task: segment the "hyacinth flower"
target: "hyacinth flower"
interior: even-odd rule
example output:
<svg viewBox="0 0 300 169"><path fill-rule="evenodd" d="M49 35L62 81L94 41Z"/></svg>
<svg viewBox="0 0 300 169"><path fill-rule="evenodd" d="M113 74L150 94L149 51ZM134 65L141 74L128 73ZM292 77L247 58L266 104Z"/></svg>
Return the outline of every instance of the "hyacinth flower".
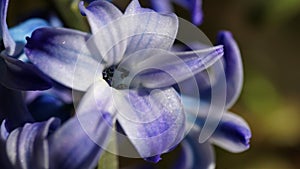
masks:
<svg viewBox="0 0 300 169"><path fill-rule="evenodd" d="M6 127L6 123L10 123L6 119L2 121L0 132L0 145L1 149L0 154L0 167L3 169L19 169L23 168L38 169L44 168L55 169L93 169L97 164L99 158L102 152L102 148L98 145L105 146L110 130L113 117L112 118L111 114L106 112L108 107L104 104L99 110L95 104L98 103L90 99L90 95L94 93L95 88L99 88L96 83L86 94L81 101L78 107L77 115L71 118L61 125L60 120L52 117L45 121L39 122L31 122L25 121L21 122L23 125L10 131ZM17 105L11 103L7 110L13 109L21 112L17 113L23 116L31 116L24 105L24 101ZM106 103L109 97L106 98L101 95L101 101L102 103ZM99 98L92 97L97 100L100 100ZM92 141L90 137L94 138Z"/></svg>
<svg viewBox="0 0 300 169"><path fill-rule="evenodd" d="M241 117L226 110L223 114L223 116L212 136L204 143L199 143L198 138L199 138L199 134L205 123L206 117L211 105L207 101L212 98L204 93L204 97L201 97L201 106L200 112L198 112L195 124L193 120L197 109L195 105L199 102L199 98L191 98L187 96L182 97L189 100L186 105L187 117L189 120L190 125L194 125L192 129L181 143L181 151L178 158L172 168L173 169L180 169L184 168L191 169L212 169L216 167L213 145L218 146L230 152L237 153L242 152L248 149L250 145L251 131L246 121ZM239 48L232 35L229 31L220 31L217 38L217 44L222 44L224 47L224 56L222 58L225 69L225 73L227 84L227 90L226 109L229 109L236 101L241 91L243 80L243 68ZM146 164L138 167L141 168L141 167L150 169L155 167ZM196 80L199 84L203 78L203 71L201 75L195 75L201 78ZM197 45L190 45L196 47L202 47L200 43ZM203 88L199 88L200 93L205 92ZM218 80L211 85L219 85ZM203 85L200 87L208 86L210 85ZM189 85L187 82L183 85Z"/></svg>
<svg viewBox="0 0 300 169"><path fill-rule="evenodd" d="M29 20L9 30L6 22L7 12L9 1L7 0L2 0L0 6L0 37L3 42L3 46L1 46L0 63L0 84L12 89L23 90L42 90L47 89L51 87L51 81L46 76L33 65L22 61L17 58L22 57L23 50L25 43L25 37L31 34L32 31L37 28L47 26L44 20L36 19Z"/></svg>
<svg viewBox="0 0 300 169"><path fill-rule="evenodd" d="M159 12L168 13L170 13L174 11L172 5L172 3L175 3L189 10L192 20L193 24L198 25L200 25L203 21L202 1L203 0L151 0L151 2L153 9Z"/></svg>
<svg viewBox="0 0 300 169"><path fill-rule="evenodd" d="M160 14L146 8L142 8L137 0L133 0L126 9L124 14L110 2L104 1L94 1L85 8L81 2L80 9L82 14L86 15L92 30L92 34L82 32L74 30L58 28L45 28L37 29L28 40L25 48L25 52L32 63L45 73L57 81L76 90L85 91L93 83L94 79L103 79L99 89L104 88L112 93L94 91L96 94L104 96L113 94L115 99L119 101L118 110L116 117L122 128L140 155L140 156L149 161L156 162L160 161L160 155L169 151L175 147L183 137L185 125L185 115L179 95L172 87L175 82L171 77L167 77L163 72L150 70L139 77L138 83L126 84L122 83L125 77L138 67L132 66L127 67L127 70L117 68L122 61L129 65L137 65L136 60L128 58L131 55L150 48L151 50L142 54L141 58L148 59L152 57L151 53L152 49L157 49L171 52L171 47L174 42L178 27L178 20L175 14ZM197 51L201 57L196 57L190 53L180 53L183 63L176 63L166 68L182 80L189 78L191 76L183 74L182 68L183 64L188 65L192 72L196 73L205 70L207 66L211 65L223 56L222 46L217 46L204 51ZM97 41L98 45L99 53L93 53L87 45L87 41L93 35L101 35ZM159 118L149 122L149 119L154 119L155 117ZM161 90L152 90L157 88ZM165 23L164 25L158 23Z"/></svg>
<svg viewBox="0 0 300 169"><path fill-rule="evenodd" d="M179 166L190 166L191 169L196 168L201 165L200 169L215 168L214 153L211 144L216 145L230 152L237 153L242 152L248 149L250 145L251 131L246 121L241 117L226 110L223 114L223 116L212 136L204 143L199 143L196 137L199 137L199 133L204 124L206 116L209 110L210 106L207 102L208 98L204 98L202 108L200 113L198 113L195 126L187 138L183 142L183 156L182 158L187 160L182 160ZM220 31L217 37L217 44L222 44L224 47L224 57L222 58L223 62L227 85L226 96L226 109L228 109L235 103L239 96L243 85L243 68L240 51L237 44L232 35L229 31ZM189 119L193 119L196 102L199 102L199 99L195 98L194 99L190 99L191 103L186 105L188 114L191 118ZM219 85L218 80L212 85ZM184 158L189 157L191 158Z"/></svg>

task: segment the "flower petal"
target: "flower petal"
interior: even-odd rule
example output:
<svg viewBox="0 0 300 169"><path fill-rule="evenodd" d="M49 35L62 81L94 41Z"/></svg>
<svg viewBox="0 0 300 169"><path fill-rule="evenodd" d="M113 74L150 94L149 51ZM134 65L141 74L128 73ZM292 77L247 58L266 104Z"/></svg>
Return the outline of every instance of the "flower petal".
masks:
<svg viewBox="0 0 300 169"><path fill-rule="evenodd" d="M15 42L20 42L25 45L26 41L26 37L27 37L31 36L32 32L36 29L43 27L48 27L49 25L45 20L37 18L33 18L35 19L30 19L23 22L18 25L13 27L9 29L9 32L12 38Z"/></svg>
<svg viewBox="0 0 300 169"><path fill-rule="evenodd" d="M21 92L5 88L4 86L0 85L0 96L1 94L0 101L1 104L0 109L0 113L4 115L4 117L6 120L5 125L7 129L9 132L15 129L22 126L26 123L34 121L33 120L31 115L28 111L23 99L22 93Z"/></svg>
<svg viewBox="0 0 300 169"><path fill-rule="evenodd" d="M121 92L120 97L114 97L116 102L117 108L119 112L117 118L124 131L139 153L144 159L157 163L160 159L160 154L168 152L176 146L180 142L183 137L185 116L179 97L173 88L168 88L166 89L149 91L144 89L132 90L127 91L123 90Z"/></svg>
<svg viewBox="0 0 300 169"><path fill-rule="evenodd" d="M109 113L101 112L97 112L97 109L92 112L86 113L79 116L73 118L67 122L49 138L50 164L50 169L91 169L95 167L100 156L102 152L102 148L99 146L105 146L109 135L111 131L111 126L107 125L112 123L112 119ZM99 116L99 113L103 113L103 116ZM92 140L91 138L97 138L97 140ZM88 135L88 133L92 133L92 136Z"/></svg>
<svg viewBox="0 0 300 169"><path fill-rule="evenodd" d="M169 13L173 12L173 8L171 4L170 0L151 0L151 4L153 9L158 12L163 13Z"/></svg>
<svg viewBox="0 0 300 169"><path fill-rule="evenodd" d="M224 113L224 115L218 127L210 140L213 143L231 152L238 153L238 152L242 152L246 150L250 147L249 142L250 144L251 132L247 122L237 115L232 113Z"/></svg>
<svg viewBox="0 0 300 169"><path fill-rule="evenodd" d="M213 132L208 141L210 141L227 150L231 152L240 152L244 151L248 149L251 136L251 131L246 121L239 116L235 114L228 112L223 112L222 116L218 122L216 129ZM189 103L184 105L189 125L193 125L193 129L198 132L202 132L202 130L210 110L214 108L211 105L201 101L200 108L196 107L198 100L196 99L191 99L188 101L184 101L184 103ZM183 97L183 101L188 98Z"/></svg>
<svg viewBox="0 0 300 169"><path fill-rule="evenodd" d="M189 10L191 14L192 18L192 22L196 25L200 25L203 21L203 17L202 4L202 0L172 0L175 2L180 5L181 5Z"/></svg>
<svg viewBox="0 0 300 169"><path fill-rule="evenodd" d="M87 43L88 47L94 52L98 55L94 55L96 60L101 60L101 62L105 62L105 67L110 67L111 65L115 65L119 63L123 57L124 53L126 49L126 40L127 36L124 32L124 25L128 25L124 20L120 19L123 15L121 11L115 7L112 3L104 1L95 1L91 3L85 8L82 1L80 4L80 8L82 13L86 14L92 29L93 35Z"/></svg>
<svg viewBox="0 0 300 169"><path fill-rule="evenodd" d="M201 72L207 69L223 56L223 46L218 46L216 47L210 48L193 52L177 52L173 53L164 51L157 50L155 49L137 52L126 62L131 62L131 64L121 64L121 67L131 73L127 78L134 78L130 75L134 76L135 80L132 84L140 84L148 88L158 88L171 86L192 77L196 74Z"/></svg>
<svg viewBox="0 0 300 169"><path fill-rule="evenodd" d="M178 22L176 15L162 15L155 12L149 9L141 8L138 1L134 0L130 4L127 8L124 15L121 17L116 17L104 26L98 25L99 28L97 34L94 34L93 39L94 45L99 52L105 62L107 67L118 64L122 59L124 55L126 56L130 55L135 52L143 49L156 48L168 50L172 46L177 32ZM109 6L113 6L112 4L105 2ZM105 15L109 15L110 11L104 11L108 14ZM91 3L91 5L99 3L100 5L100 1L96 3ZM164 27L163 25L158 23L164 23ZM96 8L102 8L100 6Z"/></svg>
<svg viewBox="0 0 300 169"><path fill-rule="evenodd" d="M6 52L7 52L7 54L11 56L14 55L16 48L16 44L9 33L7 23L6 21L7 17L7 12L9 1L10 0L2 0L0 6L0 30L1 32L0 36L2 37Z"/></svg>
<svg viewBox="0 0 300 169"><path fill-rule="evenodd" d="M57 81L67 86L77 90L84 91L93 83L95 77L100 78L102 77L102 65L98 61L93 58L92 54L89 49L86 45L86 42L90 36L90 35L77 31L67 29L57 28L41 28L34 31L31 38L28 38L28 42L25 47L25 54L29 57L30 61L34 64L45 73ZM97 71L99 67L101 71Z"/></svg>
<svg viewBox="0 0 300 169"><path fill-rule="evenodd" d="M18 128L12 131L9 136L7 140L6 147L6 151L10 162L15 168L30 169L49 168L48 145L46 139L48 133L55 129L59 125L59 121L58 121L53 118L46 121L48 122L32 123L33 124L27 123L23 128Z"/></svg>
<svg viewBox="0 0 300 169"><path fill-rule="evenodd" d="M229 31L220 31L217 38L217 43L223 45L224 45L224 57L225 71L227 86L226 107L229 108L235 103L239 96L241 92L243 84L243 66L240 51L238 46L232 35Z"/></svg>
<svg viewBox="0 0 300 169"><path fill-rule="evenodd" d="M102 1L94 1L89 4L88 7L84 7L84 3L82 0L79 4L79 8L82 14L87 16L87 18L91 27L92 33L95 34L104 26L110 22L111 22L121 17L122 16L122 12L115 6L111 3L104 0Z"/></svg>
<svg viewBox="0 0 300 169"><path fill-rule="evenodd" d="M212 143L207 142L199 144L197 135L192 135L194 134L189 133L182 142L181 145L182 145L182 149L181 158L175 162L174 169L214 169L215 167L215 157L213 148L211 144Z"/></svg>
<svg viewBox="0 0 300 169"><path fill-rule="evenodd" d="M6 120L2 121L0 131L0 150L1 148L0 155L0 168L3 169L9 169L13 168L10 163L6 152L5 150L6 148L6 141L8 137L9 134L5 126L5 121Z"/></svg>
<svg viewBox="0 0 300 169"><path fill-rule="evenodd" d="M104 80L100 80L90 87L89 89L82 99L78 107L75 117L68 121L49 138L50 160L50 169L58 169L56 168L65 169L63 168L71 169L87 169L94 168L98 161L103 148L105 147L110 134L112 130L113 115L114 109L109 109L112 108L109 103L112 103L110 92L109 87Z"/></svg>
<svg viewBox="0 0 300 169"><path fill-rule="evenodd" d="M113 94L117 92L115 88L110 87L105 80L101 79L99 79L88 89L84 96L81 100L79 105L76 111L76 114L79 115L94 112L104 112L112 114L110 115L114 117L117 111L115 107L114 108Z"/></svg>
<svg viewBox="0 0 300 169"><path fill-rule="evenodd" d="M15 58L7 56L2 53L0 57L0 83L6 87L9 88L17 90L44 90L48 89L52 86L52 82L49 78L33 65L29 63L25 63Z"/></svg>
<svg viewBox="0 0 300 169"><path fill-rule="evenodd" d="M174 14L163 15L155 12L147 8L142 8L140 5L138 0L133 0L126 9L124 17L127 17L128 22L126 22L128 27L126 30L127 35L129 35L128 43L125 55L129 55L137 51L145 49L154 48L160 49L169 50L173 44L175 40L178 28L178 17Z"/></svg>

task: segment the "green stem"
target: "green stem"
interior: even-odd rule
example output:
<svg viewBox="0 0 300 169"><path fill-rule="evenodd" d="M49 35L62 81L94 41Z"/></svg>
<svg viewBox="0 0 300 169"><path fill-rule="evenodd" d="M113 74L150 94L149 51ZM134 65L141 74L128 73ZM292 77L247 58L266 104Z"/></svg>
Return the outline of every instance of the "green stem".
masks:
<svg viewBox="0 0 300 169"><path fill-rule="evenodd" d="M117 150L117 138L114 132L111 135L111 137L108 146L107 146L109 151L110 150L111 152L106 151L104 151L98 163L98 168L96 169L117 169L119 168L119 164L118 157L116 154ZM113 152L114 153L110 153L112 152Z"/></svg>
<svg viewBox="0 0 300 169"><path fill-rule="evenodd" d="M68 27L76 29L83 31L88 31L89 29L88 25L85 18L81 15L78 6L79 0L54 0L53 2L55 6L63 20L67 27Z"/></svg>

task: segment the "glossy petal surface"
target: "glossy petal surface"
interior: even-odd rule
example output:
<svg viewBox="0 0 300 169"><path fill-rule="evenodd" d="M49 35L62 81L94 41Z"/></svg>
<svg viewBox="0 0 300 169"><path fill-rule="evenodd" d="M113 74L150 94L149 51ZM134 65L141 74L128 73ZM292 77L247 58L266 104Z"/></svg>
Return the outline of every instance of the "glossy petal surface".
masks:
<svg viewBox="0 0 300 169"><path fill-rule="evenodd" d="M167 89L148 91L143 89L137 90L122 91L123 94L118 98L121 100L116 100L118 106L119 113L117 118L128 137L142 157L149 161L156 162L160 161L160 154L168 152L180 142L183 137L185 116L181 105L179 97L171 87ZM123 105L118 105L121 101ZM125 100L121 98L125 96Z"/></svg>

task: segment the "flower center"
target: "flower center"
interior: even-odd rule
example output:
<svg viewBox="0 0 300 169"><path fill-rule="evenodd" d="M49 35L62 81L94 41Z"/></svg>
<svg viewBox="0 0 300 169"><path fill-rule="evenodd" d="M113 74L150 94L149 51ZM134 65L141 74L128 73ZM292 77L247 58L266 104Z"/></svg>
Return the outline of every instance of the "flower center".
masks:
<svg viewBox="0 0 300 169"><path fill-rule="evenodd" d="M112 87L118 89L125 89L129 87L128 84L127 80L128 80L129 73L126 69L118 67L118 65L114 65L112 66L107 68L103 70L102 75L103 75L103 79Z"/></svg>
<svg viewBox="0 0 300 169"><path fill-rule="evenodd" d="M103 75L103 79L111 86L112 86L112 80L114 73L114 72L117 67L118 66L114 65L112 66L111 66L103 70L102 75Z"/></svg>

